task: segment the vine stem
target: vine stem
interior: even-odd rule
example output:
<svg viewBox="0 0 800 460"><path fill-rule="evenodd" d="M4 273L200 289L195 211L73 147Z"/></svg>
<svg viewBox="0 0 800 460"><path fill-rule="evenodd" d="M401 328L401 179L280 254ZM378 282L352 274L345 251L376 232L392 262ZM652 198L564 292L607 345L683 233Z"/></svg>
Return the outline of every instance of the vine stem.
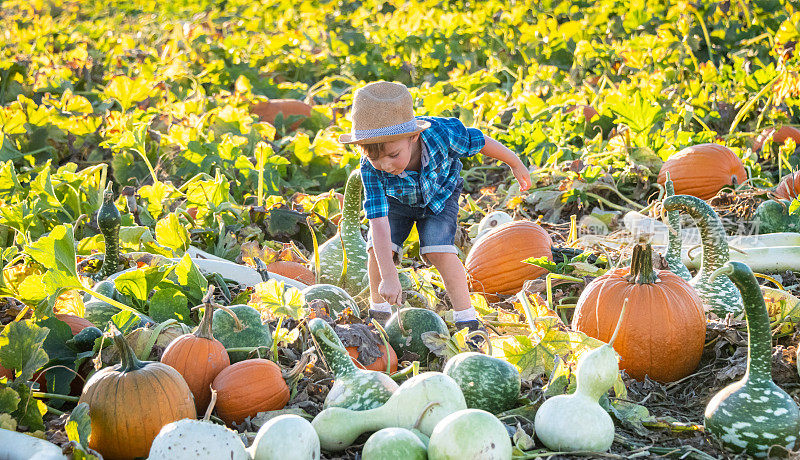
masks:
<svg viewBox="0 0 800 460"><path fill-rule="evenodd" d="M78 402L79 398L80 397L74 396L65 395L50 393L32 391L30 395L37 398L54 399L61 400L71 402Z"/></svg>

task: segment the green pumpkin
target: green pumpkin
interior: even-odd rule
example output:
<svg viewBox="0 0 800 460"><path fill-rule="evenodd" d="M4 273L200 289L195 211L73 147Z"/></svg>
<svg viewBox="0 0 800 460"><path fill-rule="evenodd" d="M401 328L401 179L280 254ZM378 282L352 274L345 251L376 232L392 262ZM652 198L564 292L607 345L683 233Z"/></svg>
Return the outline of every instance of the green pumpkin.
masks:
<svg viewBox="0 0 800 460"><path fill-rule="evenodd" d="M756 210L754 216L754 220L757 226L756 228L759 234L786 232L800 232L800 209L796 210L792 213L789 212L791 201L787 200L766 200L759 205Z"/></svg>
<svg viewBox="0 0 800 460"><path fill-rule="evenodd" d="M496 414L512 408L517 401L521 387L521 380L519 372L514 366L507 361L476 352L465 352L449 358L442 372L453 378L459 385L464 395L468 408L480 409Z"/></svg>
<svg viewBox="0 0 800 460"><path fill-rule="evenodd" d="M212 330L213 336L227 348L260 347L270 347L272 343L272 336L267 325L262 323L261 314L255 309L247 305L235 305L227 308L235 314L241 324L241 328L237 326L235 319L224 309L216 309L213 314ZM248 357L249 352L228 352L232 363L244 360Z"/></svg>
<svg viewBox="0 0 800 460"><path fill-rule="evenodd" d="M432 311L422 308L403 308L389 318L385 327L388 341L400 358L406 351L417 354L424 363L428 359L430 351L422 340L421 335L426 332L435 332L449 337L449 331L444 321L439 315Z"/></svg>

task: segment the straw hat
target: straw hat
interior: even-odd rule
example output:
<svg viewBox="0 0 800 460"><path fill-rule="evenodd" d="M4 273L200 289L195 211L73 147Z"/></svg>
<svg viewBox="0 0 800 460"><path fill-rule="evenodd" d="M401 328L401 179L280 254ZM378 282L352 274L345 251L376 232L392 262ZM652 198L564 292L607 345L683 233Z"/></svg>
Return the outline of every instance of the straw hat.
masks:
<svg viewBox="0 0 800 460"><path fill-rule="evenodd" d="M380 81L368 84L355 91L352 109L352 128L351 132L339 136L339 142L345 144L368 144L391 141L418 133L430 127L430 122L414 119L412 95L404 84Z"/></svg>

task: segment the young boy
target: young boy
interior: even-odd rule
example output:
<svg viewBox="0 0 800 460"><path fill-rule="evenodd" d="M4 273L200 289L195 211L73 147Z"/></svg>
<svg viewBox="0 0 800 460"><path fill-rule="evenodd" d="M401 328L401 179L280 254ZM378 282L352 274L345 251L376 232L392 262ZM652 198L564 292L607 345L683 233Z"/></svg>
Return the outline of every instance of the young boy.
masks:
<svg viewBox="0 0 800 460"><path fill-rule="evenodd" d="M509 165L522 190L527 190L531 184L529 172L516 154L474 128L467 128L456 118L414 117L412 98L407 88L399 83L380 81L366 85L355 92L352 110L352 132L338 137L341 143L358 145L362 153L361 172L365 193L364 207L370 226L367 240L370 293L370 316L384 323L391 314L391 305L401 304L402 291L393 255L399 253L415 222L420 238L420 253L437 268L443 279L447 293L454 308L454 318L457 328L481 329L475 310L471 305L465 269L457 254L454 238L457 227L458 201L463 183L460 173L462 166L460 158L480 152Z"/></svg>

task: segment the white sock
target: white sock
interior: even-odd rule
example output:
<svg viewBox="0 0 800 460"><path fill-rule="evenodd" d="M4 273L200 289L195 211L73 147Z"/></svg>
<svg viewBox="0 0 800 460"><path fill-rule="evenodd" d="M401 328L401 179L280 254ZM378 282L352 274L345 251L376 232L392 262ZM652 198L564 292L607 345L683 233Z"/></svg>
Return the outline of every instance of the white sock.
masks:
<svg viewBox="0 0 800 460"><path fill-rule="evenodd" d="M370 302L370 309L374 311L383 312L387 312L391 313L392 311L391 305L387 302L375 303L371 301Z"/></svg>
<svg viewBox="0 0 800 460"><path fill-rule="evenodd" d="M464 310L453 310L453 317L454 321L458 322L474 320L477 320L477 315L476 311L474 307L470 307Z"/></svg>

